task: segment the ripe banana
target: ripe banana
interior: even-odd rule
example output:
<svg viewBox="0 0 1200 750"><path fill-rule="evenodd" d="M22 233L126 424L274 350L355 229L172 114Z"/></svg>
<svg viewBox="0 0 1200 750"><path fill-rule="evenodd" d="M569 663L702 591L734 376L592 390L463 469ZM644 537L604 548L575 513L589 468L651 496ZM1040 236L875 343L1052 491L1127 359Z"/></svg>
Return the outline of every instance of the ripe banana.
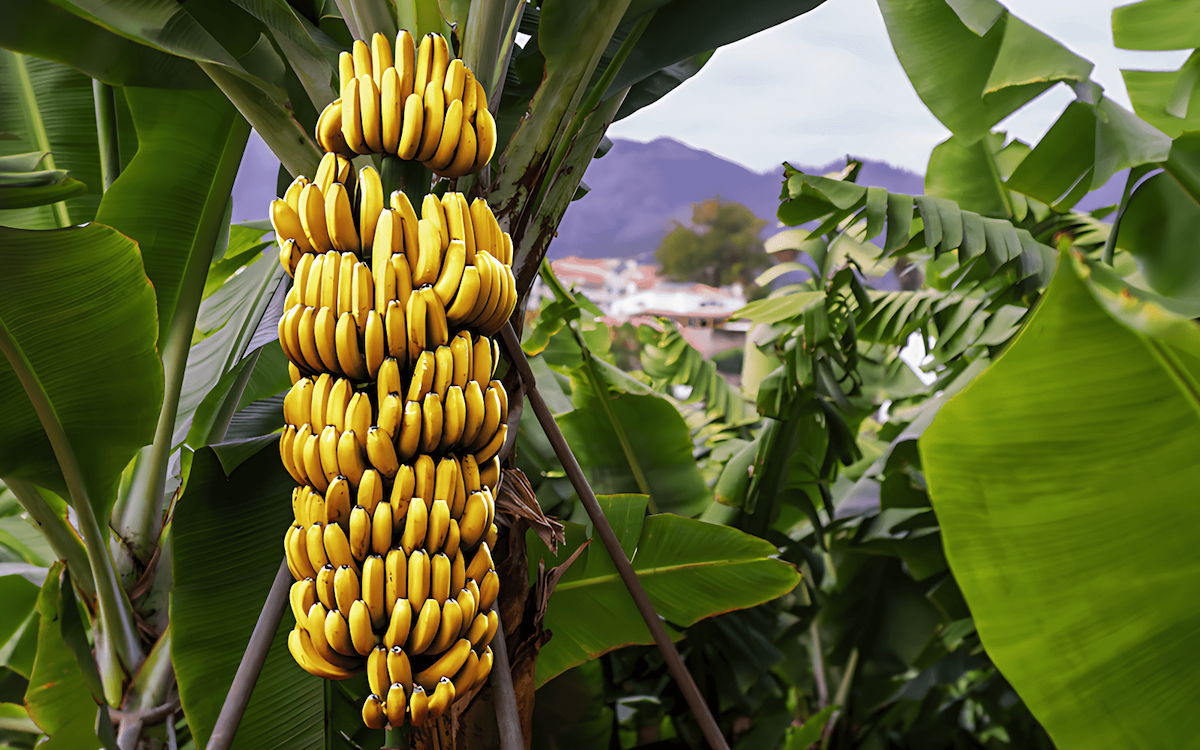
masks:
<svg viewBox="0 0 1200 750"><path fill-rule="evenodd" d="M353 657L358 655L347 620L337 609L328 611L325 616L324 625L324 635L331 648L340 655Z"/></svg>
<svg viewBox="0 0 1200 750"><path fill-rule="evenodd" d="M407 710L407 700L404 687L398 683L393 683L387 691L385 699L385 711L388 722L393 728L404 726Z"/></svg>
<svg viewBox="0 0 1200 750"><path fill-rule="evenodd" d="M452 386L447 391L444 408L444 418L443 433L439 448L444 451L455 445L460 441L465 430L466 418L466 404L463 390L457 386Z"/></svg>
<svg viewBox="0 0 1200 750"><path fill-rule="evenodd" d="M455 675L467 661L472 650L470 641L464 638L452 641L453 645L431 665L414 676L416 682L427 689L433 689L442 678Z"/></svg>
<svg viewBox="0 0 1200 750"><path fill-rule="evenodd" d="M372 426L367 433L367 454L371 464L384 476L390 479L395 476L399 468L399 461L395 447L389 434L377 427Z"/></svg>
<svg viewBox="0 0 1200 750"><path fill-rule="evenodd" d="M323 537L326 554L331 564L336 568L347 566L357 574L361 571L351 552L349 538L339 524L329 523L324 528Z"/></svg>
<svg viewBox="0 0 1200 750"><path fill-rule="evenodd" d="M347 566L338 567L334 577L335 608L347 613L354 601L360 598L361 592L360 578Z"/></svg>
<svg viewBox="0 0 1200 750"><path fill-rule="evenodd" d="M380 556L385 555L390 550L393 536L394 521L390 503L378 503L372 515L371 548L373 553Z"/></svg>
<svg viewBox="0 0 1200 750"><path fill-rule="evenodd" d="M422 726L428 718L429 714L428 709L428 698L423 688L419 685L415 685L409 698L409 715L410 723L415 726Z"/></svg>
<svg viewBox="0 0 1200 750"><path fill-rule="evenodd" d="M411 628L412 610L406 598L397 599L391 610L388 626L383 638L383 642L389 649L403 645L406 641Z"/></svg>
<svg viewBox="0 0 1200 750"><path fill-rule="evenodd" d="M383 480L379 472L373 469L365 471L360 481L356 498L357 504L363 507L373 518L383 498Z"/></svg>
<svg viewBox="0 0 1200 750"><path fill-rule="evenodd" d="M382 78L383 73L388 69L393 69L394 63L392 48L387 38L384 34L377 32L372 35L370 47L371 57L371 72L374 82L378 85ZM383 693L377 693L382 697Z"/></svg>
<svg viewBox="0 0 1200 750"><path fill-rule="evenodd" d="M439 445L441 441L443 422L443 411L441 401L436 393L430 392L424 398L422 402L422 420L420 450L426 454L433 452Z"/></svg>
<svg viewBox="0 0 1200 750"><path fill-rule="evenodd" d="M484 575L490 570L494 569L494 564L490 553L490 549L486 542L480 545L473 558L467 567L467 577L477 582L482 581ZM485 609L482 605L480 609Z"/></svg>
<svg viewBox="0 0 1200 750"><path fill-rule="evenodd" d="M413 555L420 544L424 541L427 530L428 514L428 509L425 502L410 502L405 519L405 524L401 539L401 547L406 554ZM414 598L410 588L409 598L411 602ZM412 564L410 559L410 582ZM415 601L413 606L420 606Z"/></svg>
<svg viewBox="0 0 1200 750"><path fill-rule="evenodd" d="M363 563L363 572L361 584L361 598L368 610L372 627L376 630L381 630L387 623L388 610L386 606L386 576L384 558L377 553L367 555ZM390 508L387 504L383 504L379 507ZM388 517L390 525L390 513Z"/></svg>
<svg viewBox="0 0 1200 750"><path fill-rule="evenodd" d="M346 431L339 437L337 448L338 465L342 475L346 477L352 485L358 485L361 481L362 476L368 467L364 460L363 451L353 431Z"/></svg>
<svg viewBox="0 0 1200 750"><path fill-rule="evenodd" d="M371 517L362 506L355 506L351 511L348 536L351 553L355 560L361 561L365 559L371 547L371 533L372 521Z"/></svg>
<svg viewBox="0 0 1200 750"><path fill-rule="evenodd" d="M435 599L429 598L424 600L424 602L416 621L410 633L405 649L409 654L418 655L422 654L430 647L437 635L439 629L441 617L441 609Z"/></svg>
<svg viewBox="0 0 1200 750"><path fill-rule="evenodd" d="M364 701L361 714L364 724L370 729L378 730L384 728L388 722L388 718L381 697L375 694L369 694Z"/></svg>
<svg viewBox="0 0 1200 750"><path fill-rule="evenodd" d="M377 695L386 695L391 683L388 673L386 659L388 650L383 644L374 648L367 659L366 673L371 693Z"/></svg>
<svg viewBox="0 0 1200 750"><path fill-rule="evenodd" d="M445 605L450 594L451 566L449 558L440 552L435 554L431 553L429 595L440 605Z"/></svg>
<svg viewBox="0 0 1200 750"><path fill-rule="evenodd" d="M428 702L428 714L429 718L435 720L439 718L446 712L456 696L455 688L453 683L449 677L442 677Z"/></svg>
<svg viewBox="0 0 1200 750"><path fill-rule="evenodd" d="M336 608L336 589L335 585L336 575L336 568L330 564L326 564L318 573L316 580L316 593L318 601L326 608ZM297 622L301 621L301 617L297 617Z"/></svg>
<svg viewBox="0 0 1200 750"><path fill-rule="evenodd" d="M270 204L270 219L277 238L282 242L286 240L294 240L302 252L307 253L313 252L313 248L304 231L300 214L288 201L277 199Z"/></svg>
<svg viewBox="0 0 1200 750"><path fill-rule="evenodd" d="M412 690L413 680L410 662L401 645L397 644L389 649L387 660L389 678L394 686L398 684L407 691Z"/></svg>
<svg viewBox="0 0 1200 750"><path fill-rule="evenodd" d="M366 604L361 599L353 602L349 612L348 622L353 645L358 654L362 656L368 656L376 645L380 643L379 637L373 631L370 612Z"/></svg>
<svg viewBox="0 0 1200 750"><path fill-rule="evenodd" d="M384 207L384 197L382 183L379 175L373 167L365 166L358 172L359 212L358 217L361 230L363 248L372 247L378 219Z"/></svg>
<svg viewBox="0 0 1200 750"><path fill-rule="evenodd" d="M428 597L429 593L431 570L429 555L422 549L416 549L409 555L407 571L407 599L414 610L420 611ZM414 502L411 507L422 504Z"/></svg>

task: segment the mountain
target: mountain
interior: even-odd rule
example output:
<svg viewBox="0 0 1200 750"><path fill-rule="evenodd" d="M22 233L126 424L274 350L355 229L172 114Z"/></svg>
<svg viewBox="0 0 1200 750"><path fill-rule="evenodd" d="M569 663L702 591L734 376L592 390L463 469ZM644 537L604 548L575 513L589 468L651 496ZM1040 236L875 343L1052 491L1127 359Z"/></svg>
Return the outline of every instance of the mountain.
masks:
<svg viewBox="0 0 1200 750"><path fill-rule="evenodd" d="M583 257L640 257L644 262L651 259L663 236L678 222L689 224L693 203L716 197L745 204L758 216L770 222L765 233L773 233L782 180L782 168L760 174L731 161L668 138L661 138L645 143L617 139L607 154L591 163L583 179L591 192L569 206L548 254L554 259L571 255ZM923 192L923 177L881 162L865 161L857 182L908 194ZM807 172L821 174L843 168L844 159L820 167L797 166Z"/></svg>

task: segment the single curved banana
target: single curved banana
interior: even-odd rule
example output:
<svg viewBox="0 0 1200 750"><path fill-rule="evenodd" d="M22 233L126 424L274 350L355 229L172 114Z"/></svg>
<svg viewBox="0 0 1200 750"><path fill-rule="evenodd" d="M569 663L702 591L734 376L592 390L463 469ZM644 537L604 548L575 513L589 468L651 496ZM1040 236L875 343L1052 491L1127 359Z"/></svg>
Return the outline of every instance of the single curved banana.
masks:
<svg viewBox="0 0 1200 750"><path fill-rule="evenodd" d="M465 634L469 629L478 611L477 602L473 592L464 586L459 588L459 593L456 600L462 614L460 626L459 637L465 637ZM465 569L462 575L465 581ZM461 555L458 559L461 561Z"/></svg>
<svg viewBox="0 0 1200 750"><path fill-rule="evenodd" d="M438 346L433 352L423 352L422 359L431 354L428 358L433 363L431 367L432 377L428 390L437 394L440 398L444 398L453 375L453 357L448 346Z"/></svg>
<svg viewBox="0 0 1200 750"><path fill-rule="evenodd" d="M441 402L436 393L430 392L424 398L422 404L422 423L420 449L422 453L430 453L437 448L441 440L443 424L443 411Z"/></svg>
<svg viewBox="0 0 1200 750"><path fill-rule="evenodd" d="M361 597L361 585L359 577L349 566L342 566L336 569L334 578L335 608L343 612L348 612L353 602Z"/></svg>
<svg viewBox="0 0 1200 750"><path fill-rule="evenodd" d="M414 84L414 91L423 92L429 81L433 59L433 38L434 34L430 33L423 37L415 53Z"/></svg>
<svg viewBox="0 0 1200 750"><path fill-rule="evenodd" d="M378 86L385 71L394 67L394 61L392 48L386 36L379 32L372 34L370 46L371 58L371 72L373 79ZM382 691L378 695L383 696Z"/></svg>
<svg viewBox="0 0 1200 750"><path fill-rule="evenodd" d="M499 281L492 266L489 262L490 256L486 253L477 253L475 267L478 271L480 282L480 287L475 304L466 316L463 325L468 326L476 326L488 305L498 293Z"/></svg>
<svg viewBox="0 0 1200 750"><path fill-rule="evenodd" d="M441 718L449 708L456 696L456 691L453 683L449 677L442 677L429 700L428 711L429 719L434 720Z"/></svg>
<svg viewBox="0 0 1200 750"><path fill-rule="evenodd" d="M399 362L394 358L390 357L384 361L377 376L377 399L381 401L390 393L402 393L403 388L400 373Z"/></svg>
<svg viewBox="0 0 1200 750"><path fill-rule="evenodd" d="M441 618L441 609L435 600L428 598L424 602L406 643L405 650L408 654L417 655L423 654L433 642L438 632Z"/></svg>
<svg viewBox="0 0 1200 750"><path fill-rule="evenodd" d="M401 548L410 556L414 554L420 544L424 541L427 530L428 518L428 509L425 502L410 502L405 519L405 524L401 539ZM414 598L410 590L409 597L411 602ZM420 605L414 602L414 606Z"/></svg>
<svg viewBox="0 0 1200 750"><path fill-rule="evenodd" d="M474 686L479 666L479 657L473 650L469 650L467 660L459 670L451 679L455 687L456 697L467 694Z"/></svg>
<svg viewBox="0 0 1200 750"><path fill-rule="evenodd" d="M427 161L436 153L442 136L446 113L444 97L440 84L435 81L430 81L423 90L423 100L424 108L422 133L419 145L414 159L423 163Z"/></svg>
<svg viewBox="0 0 1200 750"><path fill-rule="evenodd" d="M372 247L376 228L377 222L384 208L384 195L380 176L373 167L368 165L363 167L358 173L359 212L358 216L363 248Z"/></svg>
<svg viewBox="0 0 1200 750"><path fill-rule="evenodd" d="M375 223L371 246L371 269L374 296L373 303L374 309L381 315L386 313L389 302L396 299L396 281L390 262L392 255L402 252L402 232L398 224L400 220L398 213L393 209L387 208L381 210Z"/></svg>
<svg viewBox="0 0 1200 750"><path fill-rule="evenodd" d="M429 73L429 82L436 84L440 91L444 85L446 73L450 62L450 51L448 41L441 34L434 34L432 41L432 62Z"/></svg>
<svg viewBox="0 0 1200 750"><path fill-rule="evenodd" d="M425 287L421 291L426 300L426 347L432 349L449 344L449 326L445 308L432 287Z"/></svg>
<svg viewBox="0 0 1200 750"><path fill-rule="evenodd" d="M460 472L458 462L452 457L448 456L441 459L437 464L435 476L432 503L440 501L449 507L453 501L453 497Z"/></svg>
<svg viewBox="0 0 1200 750"><path fill-rule="evenodd" d="M334 426L339 433L346 429L346 412L355 393L351 382L343 378L335 378L332 383L328 395L324 400L324 422L326 426Z"/></svg>
<svg viewBox="0 0 1200 750"><path fill-rule="evenodd" d="M386 555L391 547L393 537L394 521L390 504L381 502L376 505L372 514L372 552L377 555Z"/></svg>
<svg viewBox="0 0 1200 750"><path fill-rule="evenodd" d="M339 654L351 657L360 655L355 648L351 632L346 617L337 609L326 612L324 623L324 631L325 637L330 647Z"/></svg>
<svg viewBox="0 0 1200 750"><path fill-rule="evenodd" d="M468 382L464 390L465 412L466 416L463 433L460 439L460 444L467 446L472 446L482 433L486 414L486 402L479 380L474 379Z"/></svg>
<svg viewBox="0 0 1200 750"><path fill-rule="evenodd" d="M383 479L377 470L369 469L364 472L359 484L356 497L357 504L363 507L374 519L374 514L383 499L384 487Z"/></svg>
<svg viewBox="0 0 1200 750"><path fill-rule="evenodd" d="M312 253L305 253L297 263L294 275L294 280L292 292L294 292L298 303L305 304L306 293L309 275L311 271L312 264L324 256Z"/></svg>
<svg viewBox="0 0 1200 750"><path fill-rule="evenodd" d="M401 645L397 644L389 649L387 660L389 678L393 684L399 684L407 691L411 691L413 684L411 665L407 655Z"/></svg>
<svg viewBox="0 0 1200 750"><path fill-rule="evenodd" d="M415 401L411 401L406 403L397 446L400 459L406 461L412 459L416 454L420 444L422 420L422 413L421 404Z"/></svg>
<svg viewBox="0 0 1200 750"><path fill-rule="evenodd" d="M361 573L358 565L351 552L349 538L340 525L331 522L324 527L324 543L326 554L330 562L337 569L344 565L352 569L357 574Z"/></svg>
<svg viewBox="0 0 1200 750"><path fill-rule="evenodd" d="M338 169L338 164L337 155L334 153L327 152L321 159L314 175L312 182L318 186L323 193L327 195L331 184L336 181ZM297 206L298 204L298 194L297 196Z"/></svg>
<svg viewBox="0 0 1200 750"><path fill-rule="evenodd" d="M388 649L382 644L375 647L367 658L366 671L369 687L372 693L378 695L386 695L391 683L388 673L386 660Z"/></svg>
<svg viewBox="0 0 1200 750"><path fill-rule="evenodd" d="M279 445L281 458L284 467L298 484L307 484L307 477L296 465L294 461L294 444L297 431L294 425L286 425L281 436Z"/></svg>
<svg viewBox="0 0 1200 750"><path fill-rule="evenodd" d="M368 379L366 363L359 344L357 327L352 315L346 313L338 319L336 329L336 343L337 359L341 370L349 377L361 382Z"/></svg>
<svg viewBox="0 0 1200 750"><path fill-rule="evenodd" d="M481 492L473 492L469 496L462 516L459 520L459 527L461 538L461 544L467 549L473 548L483 537L487 529L488 512L486 503Z"/></svg>
<svg viewBox="0 0 1200 750"><path fill-rule="evenodd" d="M339 81L338 85L339 91L347 85L350 80L356 77L353 56L350 51L343 51L339 53L338 61L339 65Z"/></svg>
<svg viewBox="0 0 1200 750"><path fill-rule="evenodd" d="M484 107L477 107L476 130L477 142L475 162L470 171L478 172L490 161L494 154L497 144L496 124L493 115Z"/></svg>
<svg viewBox="0 0 1200 750"><path fill-rule="evenodd" d="M352 45L351 51L353 62L354 76L357 77L365 74L370 75L372 71L371 58L370 50L366 42L362 40L355 40Z"/></svg>
<svg viewBox="0 0 1200 750"><path fill-rule="evenodd" d="M308 525L324 525L327 521L327 515L325 499L310 487L304 487L303 491L306 496L306 500Z"/></svg>
<svg viewBox="0 0 1200 750"><path fill-rule="evenodd" d="M481 333L485 332L483 327L489 323L504 301L506 286L503 271L504 267L489 254L481 254L476 258L483 261L485 265L489 266L491 285L489 293L488 303L472 323Z"/></svg>
<svg viewBox="0 0 1200 750"><path fill-rule="evenodd" d="M432 154L421 162L436 173L444 172L454 159L463 131L464 122L463 113L463 108L461 100L456 100L447 106L444 118L442 131L436 148Z"/></svg>
<svg viewBox="0 0 1200 750"><path fill-rule="evenodd" d="M373 629L381 630L387 622L388 610L386 606L386 578L384 558L377 553L372 553L364 560L361 587L361 599L365 603L370 615L370 619ZM382 503L380 507L391 508L386 504ZM390 522L390 512L388 517Z"/></svg>
<svg viewBox="0 0 1200 750"><path fill-rule="evenodd" d="M414 363L426 348L427 329L426 324L426 299L424 295L414 292L409 299L406 311L406 324L408 344L408 360Z"/></svg>
<svg viewBox="0 0 1200 750"><path fill-rule="evenodd" d="M373 630L370 612L366 604L361 599L352 603L349 613L348 622L353 645L358 654L362 656L368 656L377 644L379 646L380 640Z"/></svg>
<svg viewBox="0 0 1200 750"><path fill-rule="evenodd" d="M429 596L435 600L440 606L444 606L449 598L450 594L451 573L452 567L450 560L445 554L428 552L432 555L430 565L430 587ZM445 509L445 502L437 501L434 508L440 506ZM449 510L445 510L447 516Z"/></svg>
<svg viewBox="0 0 1200 750"><path fill-rule="evenodd" d="M289 591L289 603L294 616L298 621L307 616L307 612L317 600L316 593L316 581L311 578L305 578L292 584Z"/></svg>
<svg viewBox="0 0 1200 750"><path fill-rule="evenodd" d="M338 464L337 455L337 446L339 435L337 428L332 425L327 425L321 432L318 438L318 450L320 463L326 481L331 483L336 478L341 475Z"/></svg>
<svg viewBox="0 0 1200 750"><path fill-rule="evenodd" d="M371 548L371 517L362 506L355 506L351 511L348 537L351 553L355 560L360 561L365 559Z"/></svg>
<svg viewBox="0 0 1200 750"><path fill-rule="evenodd" d="M480 598L479 605L481 609L489 609L497 598L499 591L499 580L498 575L495 570L489 570L484 576L480 584Z"/></svg>
<svg viewBox="0 0 1200 750"><path fill-rule="evenodd" d="M470 212L474 233L476 251L484 251L496 255L495 248L498 243L499 226L486 201L482 198L476 198L470 205Z"/></svg>
<svg viewBox="0 0 1200 750"><path fill-rule="evenodd" d="M454 59L449 62L445 75L443 86L443 93L446 101L462 100L463 98L467 70L460 59Z"/></svg>
<svg viewBox="0 0 1200 750"><path fill-rule="evenodd" d="M295 241L303 253L313 253L313 246L304 231L300 214L285 200L277 199L270 204L270 219L277 238L282 241L290 239ZM292 192L290 187L288 192Z"/></svg>
<svg viewBox="0 0 1200 750"><path fill-rule="evenodd" d="M485 648L483 653L479 658L479 665L476 671L475 683L472 687L473 690L482 686L487 680L493 665L493 654L490 646Z"/></svg>
<svg viewBox="0 0 1200 750"><path fill-rule="evenodd" d="M347 147L356 154L364 154L369 153L367 145L365 141L361 111L360 79L356 77L350 79L343 87L341 91L342 134Z"/></svg>
<svg viewBox="0 0 1200 750"><path fill-rule="evenodd" d="M491 460L495 456L496 456L505 443L509 429L507 424L501 424L491 440L475 453L476 460L481 463Z"/></svg>
<svg viewBox="0 0 1200 750"><path fill-rule="evenodd" d="M324 108L318 119L315 129L316 140L323 150L341 155L353 155L353 151L347 145L342 127L342 103L340 96Z"/></svg>
<svg viewBox="0 0 1200 750"><path fill-rule="evenodd" d="M493 389L489 388L482 394L485 408L483 422L475 439L467 445L468 449L475 454L476 463L482 464L490 455L482 459L478 455L482 448L491 442L501 425L501 405L498 393Z"/></svg>
<svg viewBox="0 0 1200 750"><path fill-rule="evenodd" d="M319 187L311 183L302 189L299 200L300 209L299 214L303 232L314 252L321 253L327 252L333 248L326 223L325 206L324 196Z"/></svg>
<svg viewBox="0 0 1200 750"><path fill-rule="evenodd" d="M494 564L490 552L489 546L484 541L479 547L471 561L467 567L467 577L477 582L481 582L485 574L490 570L494 570ZM487 609L481 605L480 609Z"/></svg>
<svg viewBox="0 0 1200 750"><path fill-rule="evenodd" d="M464 115L467 121L474 125L476 120L479 101L479 93L480 89L477 85L477 81L473 73L469 68L465 68L463 93L462 97L464 104Z"/></svg>
<svg viewBox="0 0 1200 750"><path fill-rule="evenodd" d="M465 567L459 554L461 543L461 535L457 519L451 518L448 525L448 530L442 551L451 559L453 565L457 565L462 564L462 580L458 582L457 588L455 587L456 583L455 577L452 572L451 583L451 591L460 590L465 582ZM453 506L451 506L451 514L453 514Z"/></svg>
<svg viewBox="0 0 1200 750"><path fill-rule="evenodd" d="M403 191L397 190L391 194L391 207L400 214L403 233L403 241L404 253L410 267L409 285L411 288L411 267L415 267L419 241L419 234L418 227L419 221L411 202Z"/></svg>
<svg viewBox="0 0 1200 750"><path fill-rule="evenodd" d="M403 160L411 160L415 158L419 149L423 132L425 113L425 107L422 95L415 93L411 93L404 99L402 125L396 151L397 156Z"/></svg>
<svg viewBox="0 0 1200 750"><path fill-rule="evenodd" d="M464 330L459 332L449 343L453 360L451 380L452 385L465 388L473 371L473 346L470 332Z"/></svg>
<svg viewBox="0 0 1200 750"><path fill-rule="evenodd" d="M475 616L463 637L467 639L473 647L477 647L481 645L486 645L485 637L487 633L489 625L489 620L485 613L480 612Z"/></svg>
<svg viewBox="0 0 1200 750"><path fill-rule="evenodd" d="M464 242L452 240L447 250L440 274L432 286L439 300L443 309L449 308L453 302L460 286L466 266L466 247Z"/></svg>
<svg viewBox="0 0 1200 750"><path fill-rule="evenodd" d="M339 476L330 482L325 494L326 524L339 525L345 530L348 526L349 518L352 507L350 485L345 476Z"/></svg>
<svg viewBox="0 0 1200 750"><path fill-rule="evenodd" d="M319 372L325 368L320 359L316 344L315 316L317 311L315 308L306 306L295 308L300 312L297 327L297 342L302 361L309 370Z"/></svg>
<svg viewBox="0 0 1200 750"><path fill-rule="evenodd" d="M388 689L385 700L385 710L388 722L393 728L404 726L407 713L407 699L404 687L398 683L393 683Z"/></svg>
<svg viewBox="0 0 1200 750"><path fill-rule="evenodd" d="M415 496L421 498L425 504L427 509L431 507L435 495L436 485L436 464L429 454L421 454L414 463L415 482L414 491Z"/></svg>
<svg viewBox="0 0 1200 750"><path fill-rule="evenodd" d="M405 306L396 300L392 300L387 303L387 308L384 318L384 329L388 356L395 358L404 358L407 362L409 344Z"/></svg>
<svg viewBox="0 0 1200 750"><path fill-rule="evenodd" d="M308 672L322 678L334 680L341 680L350 678L357 674L356 670L341 668L321 658L311 643L308 632L300 628L295 628L289 633L288 640L289 650L299 665Z"/></svg>
<svg viewBox="0 0 1200 750"><path fill-rule="evenodd" d="M441 175L452 179L456 179L474 171L474 164L477 158L478 138L474 126L464 118L460 126L459 139L452 159L448 165L438 170Z"/></svg>
<svg viewBox="0 0 1200 750"><path fill-rule="evenodd" d="M460 467L464 480L464 488L466 493L478 492L482 487L479 466L472 455L468 454L461 458Z"/></svg>
<svg viewBox="0 0 1200 750"><path fill-rule="evenodd" d="M315 590L318 601L327 609L336 607L336 589L334 584L336 577L336 568L331 564L327 564L318 571ZM302 619L298 617L296 622L301 623Z"/></svg>
<svg viewBox="0 0 1200 750"><path fill-rule="evenodd" d="M495 456L488 462L480 467L480 480L482 485L490 488L494 488L499 484L500 478L500 466L498 456Z"/></svg>
<svg viewBox="0 0 1200 750"><path fill-rule="evenodd" d="M369 694L364 701L361 713L364 724L370 729L378 730L383 728L387 725L388 721L382 698L374 694Z"/></svg>
<svg viewBox="0 0 1200 750"><path fill-rule="evenodd" d="M369 468L365 460L364 451L358 440L354 431L348 430L339 437L337 447L338 464L342 475L353 485L358 485L361 481L363 473Z"/></svg>
<svg viewBox="0 0 1200 750"><path fill-rule="evenodd" d="M403 401L397 393L390 393L380 399L378 421L378 428L386 434L388 440L393 442L397 439L403 412Z"/></svg>
<svg viewBox="0 0 1200 750"><path fill-rule="evenodd" d="M409 698L409 717L410 723L414 726L422 726L428 718L429 714L428 709L428 697L423 689L419 685L415 685Z"/></svg>
<svg viewBox="0 0 1200 750"><path fill-rule="evenodd" d="M442 266L443 250L441 243L440 229L434 221L427 218L421 218L418 223L418 246L419 250L416 264L412 266L412 281L414 288L434 283L437 279ZM435 199L431 202L440 207L440 203Z"/></svg>
<svg viewBox="0 0 1200 750"><path fill-rule="evenodd" d="M310 261L306 264L302 262L298 267L298 273L302 273L301 280L297 282L299 299L303 304L309 307L319 307L321 300L320 296L321 282L326 254L310 255Z"/></svg>
<svg viewBox="0 0 1200 750"><path fill-rule="evenodd" d="M375 380L379 369L388 353L385 335L383 316L378 313L373 309L369 309L367 313L364 334L364 360L368 379Z"/></svg>
<svg viewBox="0 0 1200 750"><path fill-rule="evenodd" d="M383 152L382 131L382 124L380 108L380 93L376 84L368 74L359 77L359 83L358 87L360 103L360 115L362 119L363 138L369 153L379 153Z"/></svg>
<svg viewBox="0 0 1200 750"><path fill-rule="evenodd" d="M385 558L386 587L385 596L389 609L395 606L396 601L407 598L407 555L402 549L397 547L389 550ZM393 509L393 519L396 513Z"/></svg>
<svg viewBox="0 0 1200 750"><path fill-rule="evenodd" d="M307 476L310 482L318 491L325 492L328 487L328 481L325 475L319 453L319 435L309 435L302 446L302 458Z"/></svg>
<svg viewBox="0 0 1200 750"><path fill-rule="evenodd" d="M401 597L396 600L392 608L391 613L383 639L383 644L390 649L404 644L408 637L412 621L412 609L406 598ZM394 553L400 550L393 550Z"/></svg>
<svg viewBox="0 0 1200 750"><path fill-rule="evenodd" d="M373 309L374 295L374 283L369 266L362 262L355 262L352 267L351 305L350 310L360 331L365 328L367 313Z"/></svg>
<svg viewBox="0 0 1200 750"><path fill-rule="evenodd" d="M476 250L475 241L475 234L470 207L465 195L460 192L452 192L443 196L443 202L449 212L451 204L456 205L459 213L462 218L462 225L461 236L456 237L463 242L466 249L467 263L473 264Z"/></svg>
<svg viewBox="0 0 1200 750"><path fill-rule="evenodd" d="M482 290L480 273L477 267L472 265L465 267L458 287L451 303L446 309L446 314L449 325L456 327L463 325L467 320L477 304Z"/></svg>
<svg viewBox="0 0 1200 750"><path fill-rule="evenodd" d="M442 438L439 445L439 449L444 451L455 445L460 441L465 430L466 418L466 405L463 390L457 386L451 386L447 391L443 409L444 413L444 420Z"/></svg>
<svg viewBox="0 0 1200 750"><path fill-rule="evenodd" d="M323 369L332 372L339 372L340 370L336 356L336 317L333 311L328 307L320 307L316 311L312 326L316 352ZM301 335L308 335L302 330Z"/></svg>
<svg viewBox="0 0 1200 750"><path fill-rule="evenodd" d="M427 194L422 202L421 220L431 222L437 230L437 240L436 247L439 252L443 252L448 249L450 239L448 219L445 212L445 206L435 195ZM429 243L433 244L431 240L433 236L431 233Z"/></svg>
<svg viewBox="0 0 1200 750"><path fill-rule="evenodd" d="M329 562L324 550L323 541L323 524L311 524L304 532L296 532L298 537L303 533L304 537L304 546L307 558L313 571L319 571Z"/></svg>

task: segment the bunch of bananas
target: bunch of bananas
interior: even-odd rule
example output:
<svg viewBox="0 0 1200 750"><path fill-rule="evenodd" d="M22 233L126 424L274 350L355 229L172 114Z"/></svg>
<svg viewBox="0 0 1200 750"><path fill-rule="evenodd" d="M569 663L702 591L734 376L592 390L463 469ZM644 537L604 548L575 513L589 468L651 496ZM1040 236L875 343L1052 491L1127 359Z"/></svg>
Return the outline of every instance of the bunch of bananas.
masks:
<svg viewBox="0 0 1200 750"><path fill-rule="evenodd" d="M385 199L381 178L371 165L355 171L341 150L325 154L312 180L299 176L270 210L283 266L294 279L278 329L293 384L285 397L281 460L298 485L292 496L294 522L283 537L288 565L296 580L289 599L297 624L289 636L290 653L305 670L328 679L345 679L366 670L371 691L361 712L368 727L420 725L445 713L456 697L469 693L485 681L494 662L490 644L500 621L492 608L500 589L491 554L497 535L494 491L501 477L498 454L507 437L508 398L502 383L494 378L500 350L491 336L507 321L517 304L512 243L482 198L470 203L459 192L424 196L420 218L406 194L398 190ZM397 76L385 41L377 34L369 61L384 72L385 92ZM412 73L412 38L401 32L399 67ZM416 68L418 82L432 68L427 56ZM421 48L440 49L427 37Z"/></svg>
<svg viewBox="0 0 1200 750"><path fill-rule="evenodd" d="M408 30L398 32L394 53L386 36L376 32L369 46L361 40L355 41L352 52L342 52L339 58L340 97L327 106L319 117L316 130L317 142L325 151L350 156L356 154L385 153L420 162L440 176L455 178L479 171L492 158L496 145L496 124L487 107L485 90L461 60L453 59L446 39L438 34L427 34L417 49Z"/></svg>

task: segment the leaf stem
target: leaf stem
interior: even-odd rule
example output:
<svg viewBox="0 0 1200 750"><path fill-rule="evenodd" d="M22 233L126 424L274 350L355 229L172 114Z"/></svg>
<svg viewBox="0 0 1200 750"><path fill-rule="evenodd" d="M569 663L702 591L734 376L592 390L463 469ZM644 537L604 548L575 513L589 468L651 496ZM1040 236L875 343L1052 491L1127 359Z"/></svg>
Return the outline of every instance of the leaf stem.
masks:
<svg viewBox="0 0 1200 750"><path fill-rule="evenodd" d="M107 547L107 537L102 531L92 507L88 489L72 445L43 385L20 345L12 336L5 322L0 318L0 353L4 354L28 395L47 435L70 493L72 506L77 513L92 575L96 586L99 624L97 639L107 641L107 650L117 656L124 673L116 673L106 668L102 670L106 699L113 705L119 705L124 679L139 668L144 658L134 622L132 607L124 590Z"/></svg>
<svg viewBox="0 0 1200 750"><path fill-rule="evenodd" d="M21 505L39 527L57 557L66 560L72 579L80 590L90 599L95 599L96 588L84 543L72 526L51 507L35 485L13 477L3 477L2 481L13 493Z"/></svg>
<svg viewBox="0 0 1200 750"><path fill-rule="evenodd" d="M13 60L13 66L19 81L21 101L25 113L30 135L37 149L46 154L43 161L45 169L52 170L56 168L51 147L40 112L36 96L25 60L25 56L19 53L11 53ZM72 226L65 202L60 201L50 205L57 228Z"/></svg>
<svg viewBox="0 0 1200 750"><path fill-rule="evenodd" d="M97 80L93 80L93 94L95 109L96 123L103 191L107 191L121 172L118 126L116 112L114 91L112 86Z"/></svg>

